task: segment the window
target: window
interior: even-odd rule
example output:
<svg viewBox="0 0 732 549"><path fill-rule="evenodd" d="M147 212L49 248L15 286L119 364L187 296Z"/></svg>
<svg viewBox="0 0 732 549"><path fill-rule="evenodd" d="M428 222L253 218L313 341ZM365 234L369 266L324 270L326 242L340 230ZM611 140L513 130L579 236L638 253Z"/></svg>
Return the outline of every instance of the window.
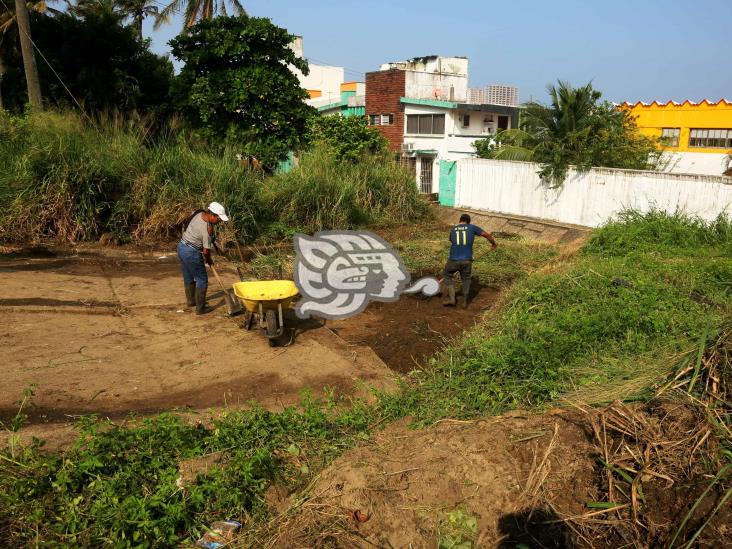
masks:
<svg viewBox="0 0 732 549"><path fill-rule="evenodd" d="M462 115L462 127L465 128L469 127L470 123L470 115Z"/></svg>
<svg viewBox="0 0 732 549"><path fill-rule="evenodd" d="M732 148L732 129L691 129L689 140L689 147L702 148Z"/></svg>
<svg viewBox="0 0 732 549"><path fill-rule="evenodd" d="M661 134L661 142L664 146L675 147L679 146L680 128L663 128Z"/></svg>
<svg viewBox="0 0 732 549"><path fill-rule="evenodd" d="M369 116L369 125L377 126L380 125L392 125L394 122L394 114L373 114Z"/></svg>
<svg viewBox="0 0 732 549"><path fill-rule="evenodd" d="M407 115L407 134L440 135L444 135L445 127L445 115L443 114L438 115L428 114L426 115Z"/></svg>
<svg viewBox="0 0 732 549"><path fill-rule="evenodd" d="M420 192L425 193L432 193L432 180L433 158L429 157L421 157L420 166Z"/></svg>

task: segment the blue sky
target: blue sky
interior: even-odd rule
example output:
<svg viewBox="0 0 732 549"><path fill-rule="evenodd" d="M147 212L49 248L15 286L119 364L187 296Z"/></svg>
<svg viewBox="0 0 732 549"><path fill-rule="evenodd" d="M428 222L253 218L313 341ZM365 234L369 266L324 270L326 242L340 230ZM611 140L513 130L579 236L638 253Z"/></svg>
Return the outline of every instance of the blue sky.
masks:
<svg viewBox="0 0 732 549"><path fill-rule="evenodd" d="M448 1L324 0L240 0L251 16L266 17L294 34L303 35L305 56L313 62L346 67L346 80L362 80L364 72L378 69L379 63L432 54L470 57L469 80L473 88L492 83L509 83L520 87L521 99L546 99L546 84L563 78L578 86L590 81L611 101L691 100L732 98L732 0L647 0L604 2L569 0ZM169 53L167 42L179 32L183 23L179 17L157 31L152 31L152 21L145 22L145 37L152 37L155 52Z"/></svg>

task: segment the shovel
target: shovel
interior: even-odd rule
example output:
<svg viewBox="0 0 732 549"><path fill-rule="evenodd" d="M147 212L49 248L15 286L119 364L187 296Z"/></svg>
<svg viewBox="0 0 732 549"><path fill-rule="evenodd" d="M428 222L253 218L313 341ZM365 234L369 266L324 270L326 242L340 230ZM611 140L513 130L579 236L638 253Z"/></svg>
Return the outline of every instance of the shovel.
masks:
<svg viewBox="0 0 732 549"><path fill-rule="evenodd" d="M214 266L210 264L210 267L223 291L228 313L231 317L242 312L242 306L238 299L233 295L232 290L227 290L220 278Z"/></svg>

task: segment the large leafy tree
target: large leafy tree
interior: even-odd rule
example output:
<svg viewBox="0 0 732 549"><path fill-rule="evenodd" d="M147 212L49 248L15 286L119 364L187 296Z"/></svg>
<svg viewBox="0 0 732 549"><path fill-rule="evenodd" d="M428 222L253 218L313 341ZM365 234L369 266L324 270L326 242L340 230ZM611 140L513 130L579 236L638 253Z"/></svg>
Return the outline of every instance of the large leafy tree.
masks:
<svg viewBox="0 0 732 549"><path fill-rule="evenodd" d="M103 111L113 109L120 111L147 111L167 107L173 71L171 61L150 52L147 41L140 41L132 27L123 25L124 14L106 9L90 9L82 13L33 14L34 40L58 75L54 74L44 62L39 66L43 94L47 102L55 105L76 107L76 104L59 80L63 81L75 99L79 101L87 111ZM23 107L22 79L8 79L6 89L7 107L17 110ZM8 70L17 74L22 66L17 51L9 51L7 59Z"/></svg>
<svg viewBox="0 0 732 549"><path fill-rule="evenodd" d="M297 56L289 46L295 37L265 18L244 17L221 17L200 22L170 42L174 56L184 62L184 67L173 83L173 95L175 102L190 124L210 141L232 145L239 152L255 157L266 166L271 168L301 143L306 130L308 118L315 110L306 105L307 92L301 88L298 79L292 71L293 66L307 75L308 63Z"/></svg>
<svg viewBox="0 0 732 549"><path fill-rule="evenodd" d="M538 174L552 186L560 186L565 179L570 166L574 166L581 171L594 167L607 167L633 169L653 169L661 159L656 141L639 133L634 120L627 112L606 101L601 101L602 93L594 89L590 83L577 89L565 82L559 81L558 86L550 85L548 91L551 100L549 105L532 102L527 104L522 114L521 128L502 131L495 138L476 142L476 151L480 157L510 160L536 161L542 164Z"/></svg>
<svg viewBox="0 0 732 549"><path fill-rule="evenodd" d="M247 15L246 11L239 0L177 0L173 0L156 16L155 29L157 29L163 24L168 22L174 13L181 14L184 18L184 28L191 28L196 22L204 20L210 20L217 16L240 15ZM231 4L227 9L227 1Z"/></svg>

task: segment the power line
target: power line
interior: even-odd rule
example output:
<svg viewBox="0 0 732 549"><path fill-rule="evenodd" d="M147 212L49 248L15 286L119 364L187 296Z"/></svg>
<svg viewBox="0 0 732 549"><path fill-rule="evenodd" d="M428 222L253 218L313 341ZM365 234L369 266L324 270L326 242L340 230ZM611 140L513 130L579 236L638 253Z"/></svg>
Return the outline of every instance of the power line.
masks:
<svg viewBox="0 0 732 549"><path fill-rule="evenodd" d="M39 54L59 81L63 87L79 108L84 115L92 122L93 122L86 112L84 110L80 103L75 97L63 80L50 63L45 56L32 39L30 35L22 28L18 24L18 29L26 36L31 43L33 47ZM8 13L11 11L4 0L0 0Z"/></svg>

